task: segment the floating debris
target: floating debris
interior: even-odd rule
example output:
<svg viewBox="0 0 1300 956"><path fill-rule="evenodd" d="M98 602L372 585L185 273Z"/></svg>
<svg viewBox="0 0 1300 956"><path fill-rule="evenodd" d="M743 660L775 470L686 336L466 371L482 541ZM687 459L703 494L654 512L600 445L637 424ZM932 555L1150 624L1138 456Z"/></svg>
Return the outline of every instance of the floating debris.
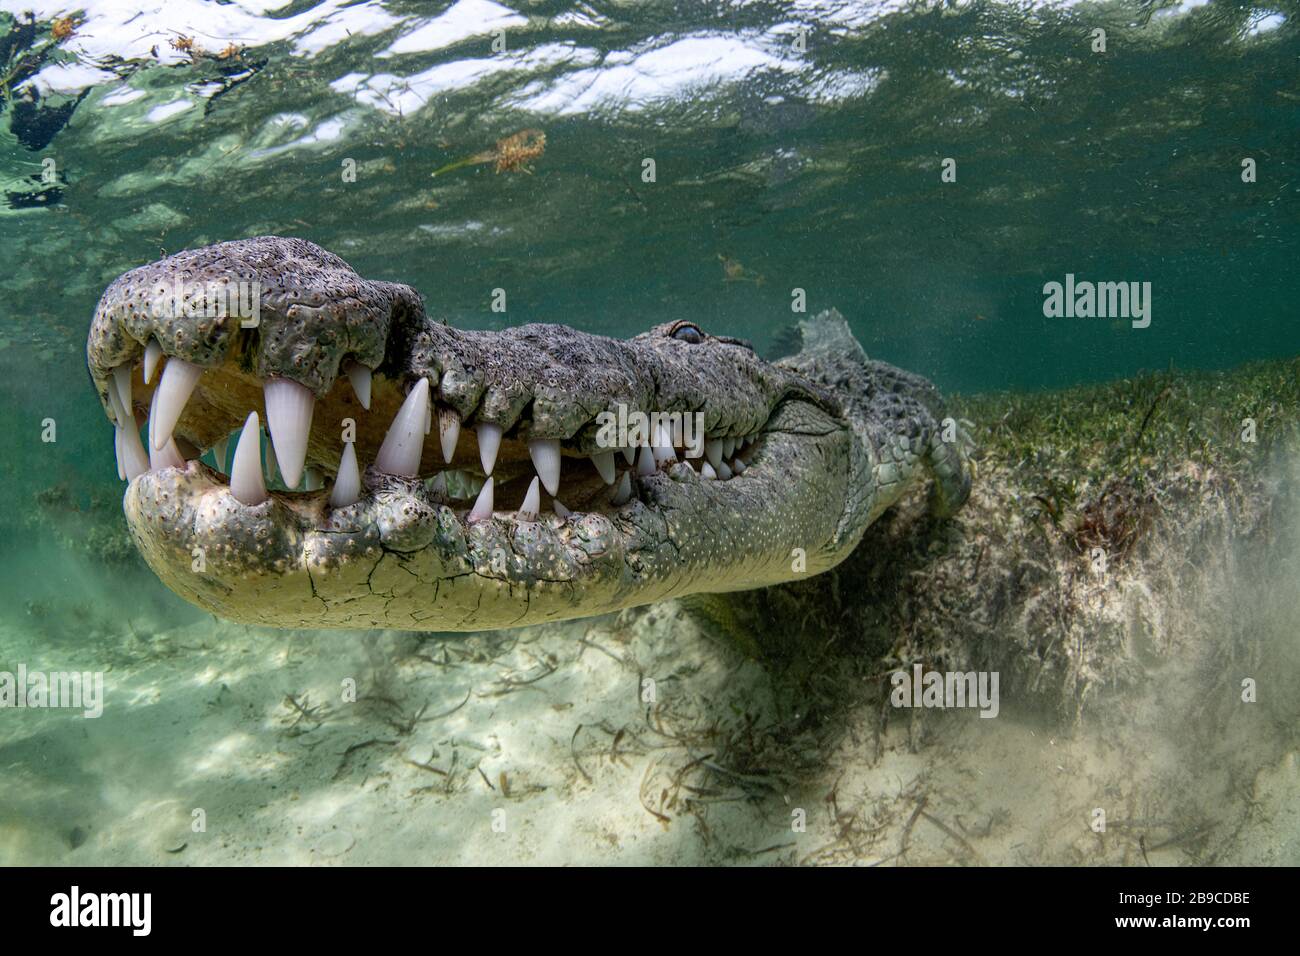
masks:
<svg viewBox="0 0 1300 956"><path fill-rule="evenodd" d="M189 54L192 58L196 58L202 54L202 49L196 45L194 38L183 35L179 35L168 40L169 46L176 51Z"/></svg>
<svg viewBox="0 0 1300 956"><path fill-rule="evenodd" d="M61 18L52 21L50 34L53 40L57 42L72 37L82 21L74 15Z"/></svg>
<svg viewBox="0 0 1300 956"><path fill-rule="evenodd" d="M525 129L497 141L493 148L453 162L434 171L430 176L435 177L467 166L494 163L495 172L522 172L531 174L532 170L525 164L544 155L547 137L543 131L535 129Z"/></svg>
<svg viewBox="0 0 1300 956"><path fill-rule="evenodd" d="M758 286L762 286L766 281L764 276L747 270L739 261L729 256L719 253L718 258L722 265L724 273L724 282L728 283L737 282L752 282Z"/></svg>

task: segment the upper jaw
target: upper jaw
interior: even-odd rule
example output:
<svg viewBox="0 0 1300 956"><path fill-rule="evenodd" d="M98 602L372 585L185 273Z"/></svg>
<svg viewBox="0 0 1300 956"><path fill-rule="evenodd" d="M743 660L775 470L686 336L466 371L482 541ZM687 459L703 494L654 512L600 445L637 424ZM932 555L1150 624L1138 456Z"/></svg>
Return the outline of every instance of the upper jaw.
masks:
<svg viewBox="0 0 1300 956"><path fill-rule="evenodd" d="M401 474L428 476L445 465L439 434L461 432L450 465L486 476L481 425L504 432L500 456L505 473L527 465L531 441L554 441L565 459L603 454L597 418L618 409L701 415L704 434L718 440L752 438L760 433L777 404L792 395L832 408L835 403L796 374L761 361L746 346L712 338L696 345L677 341L662 326L626 342L552 325L527 325L495 333L460 330L427 319L418 295L407 286L361 279L339 258L301 240L264 237L184 252L127 273L111 284L99 303L87 345L89 367L110 418L143 420L158 390L164 444L168 425L183 451L201 452L218 444L254 410L270 428L277 455L295 484L307 465L327 475L338 470L344 449L342 423L356 421L355 452L362 471L381 455L381 445L410 388L427 380L435 432ZM175 314L175 294L214 288L256 289L257 327L245 328L243 314ZM159 372L145 383L146 351L160 348L166 362L160 377L185 381L159 389ZM369 408L340 376L349 369L372 383ZM279 405L284 426L267 419Z"/></svg>
<svg viewBox="0 0 1300 956"><path fill-rule="evenodd" d="M437 400L450 406L466 421L491 423L507 429L518 427L523 438L568 440L576 452L587 454L597 452L597 419L600 413L619 409L701 414L708 435L751 435L760 429L779 400L803 385L794 375L761 361L750 349L717 341L694 347L670 339L661 327L627 341L586 333L562 325L530 324L499 331L468 331L430 322L413 337L404 372L427 379L436 386Z"/></svg>
<svg viewBox="0 0 1300 956"><path fill-rule="evenodd" d="M151 339L161 345L162 353L207 368L218 366L234 355L260 380L283 375L321 395L332 387L347 356L373 369L382 364L393 327L424 320L424 309L418 293L407 285L361 279L342 259L309 242L292 238L263 237L222 243L181 252L123 274L107 287L96 309L87 343L88 365L105 407L112 414L107 385L114 368L140 362Z"/></svg>

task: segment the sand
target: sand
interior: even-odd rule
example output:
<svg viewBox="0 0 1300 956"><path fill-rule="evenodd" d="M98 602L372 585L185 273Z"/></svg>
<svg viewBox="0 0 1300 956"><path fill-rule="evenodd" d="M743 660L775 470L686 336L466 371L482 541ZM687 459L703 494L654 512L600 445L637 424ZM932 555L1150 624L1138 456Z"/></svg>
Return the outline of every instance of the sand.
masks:
<svg viewBox="0 0 1300 956"><path fill-rule="evenodd" d="M0 711L0 863L81 865L778 864L898 865L1300 863L1300 758L1293 726L1276 726L1263 709L1230 720L1207 740L1181 726L1163 696L1195 690L1172 679L1095 706L1091 717L1072 727L1004 707L995 720L970 711L894 711L882 727L879 694L867 689L834 733L792 734L767 671L707 636L676 603L568 624L468 636L364 632L290 632L245 628L191 613L183 624L159 623L175 609L137 599L152 586L142 573L126 631L94 631L82 647L48 639L49 622L8 624L0 633L0 669L21 658L30 669L104 668L107 703L98 720L52 709ZM1098 806L1107 810L1106 833L1091 827Z"/></svg>

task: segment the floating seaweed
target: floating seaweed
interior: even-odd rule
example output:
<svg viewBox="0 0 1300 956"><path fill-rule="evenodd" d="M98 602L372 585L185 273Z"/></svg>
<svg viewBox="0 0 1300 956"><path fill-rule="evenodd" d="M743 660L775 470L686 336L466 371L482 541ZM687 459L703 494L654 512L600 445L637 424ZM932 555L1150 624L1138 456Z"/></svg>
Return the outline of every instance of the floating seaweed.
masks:
<svg viewBox="0 0 1300 956"><path fill-rule="evenodd" d="M526 164L544 154L546 143L545 133L536 129L525 129L497 141L493 148L453 162L437 169L430 176L435 177L467 166L494 163L494 169L497 174L504 172L522 172L531 174L531 168Z"/></svg>
<svg viewBox="0 0 1300 956"><path fill-rule="evenodd" d="M763 275L747 270L740 261L730 256L719 253L717 257L722 265L724 273L724 282L728 283L737 282L752 282L757 286L762 286L766 281Z"/></svg>
<svg viewBox="0 0 1300 956"><path fill-rule="evenodd" d="M51 24L50 36L54 41L60 42L73 36L80 25L85 21L75 14L56 19Z"/></svg>

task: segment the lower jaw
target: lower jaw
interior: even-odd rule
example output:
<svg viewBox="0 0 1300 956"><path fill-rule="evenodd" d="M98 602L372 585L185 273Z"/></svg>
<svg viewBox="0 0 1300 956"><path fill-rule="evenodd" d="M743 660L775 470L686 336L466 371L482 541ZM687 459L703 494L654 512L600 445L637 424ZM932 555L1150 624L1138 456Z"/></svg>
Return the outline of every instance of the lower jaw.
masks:
<svg viewBox="0 0 1300 956"><path fill-rule="evenodd" d="M571 616L576 580L583 578L584 604L598 599L602 565L621 561L621 553L583 553L580 542L565 544L555 517L526 524L493 520L467 526L448 505L431 505L398 483L381 483L368 498L370 513L362 517L359 506L318 525L317 519L329 512L324 494L277 494L255 507L242 506L224 486L211 481L204 466L192 462L187 468L151 473L132 482L124 502L129 525L144 559L167 586L187 600L223 618L249 624L280 627L345 628L389 627L417 630L479 630ZM614 547L618 542L609 520L593 516L563 536L575 539L580 531L600 536ZM556 580L541 579L527 565L556 563Z"/></svg>
<svg viewBox="0 0 1300 956"><path fill-rule="evenodd" d="M487 521L467 522L464 507L430 495L425 482L368 472L360 500L349 508L330 509L326 493L272 493L265 503L250 508L234 498L219 475L198 461L142 475L129 485L124 504L131 530L146 561L174 592L219 616L244 623L284 627L392 628L444 631L482 630L588 616L703 590L723 591L763 586L791 578L791 547L814 552L833 530L833 519L810 526L782 528L779 511L808 506L799 489L769 473L758 455L753 469L726 482L703 482L684 461L638 481L635 497L619 508L560 516L548 512L531 521L500 512ZM814 556L803 574L821 570ZM770 438L779 453L782 436Z"/></svg>
<svg viewBox="0 0 1300 956"><path fill-rule="evenodd" d="M660 573L664 564L644 546L640 531L663 524L637 497L613 513L541 514L534 521L499 513L488 520L467 522L464 509L429 498L423 482L369 473L361 500L352 508L330 509L326 493L275 493L260 506L244 506L206 465L193 461L184 467L152 472L131 482L123 505L141 554L165 584L185 599L221 617L242 623L280 627L347 628L387 627L415 630L464 631L502 628L592 615L671 597L681 578ZM659 473L643 482L670 482Z"/></svg>

